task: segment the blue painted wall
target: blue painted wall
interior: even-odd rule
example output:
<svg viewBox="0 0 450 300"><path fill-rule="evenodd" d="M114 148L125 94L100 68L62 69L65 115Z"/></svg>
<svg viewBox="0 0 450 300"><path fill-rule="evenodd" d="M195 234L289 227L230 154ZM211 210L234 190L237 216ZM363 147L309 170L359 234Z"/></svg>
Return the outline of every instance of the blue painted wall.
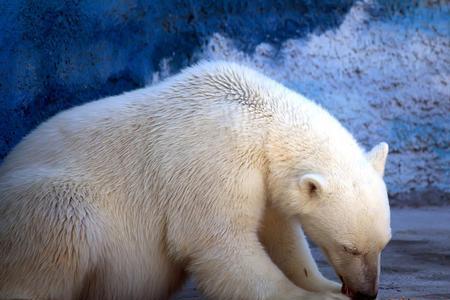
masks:
<svg viewBox="0 0 450 300"><path fill-rule="evenodd" d="M235 39L241 48L250 51L262 41L278 44L288 38L302 36L314 30L319 31L338 25L353 1L310 1L306 0L272 1L208 1L124 0L112 1L69 0L65 1L51 0L31 1L0 1L0 103L0 161L25 134L37 125L60 110L104 96L116 94L143 86L152 73L158 70L160 61L164 58L170 58L171 69L176 70L191 63L194 52L214 33L218 32Z"/></svg>

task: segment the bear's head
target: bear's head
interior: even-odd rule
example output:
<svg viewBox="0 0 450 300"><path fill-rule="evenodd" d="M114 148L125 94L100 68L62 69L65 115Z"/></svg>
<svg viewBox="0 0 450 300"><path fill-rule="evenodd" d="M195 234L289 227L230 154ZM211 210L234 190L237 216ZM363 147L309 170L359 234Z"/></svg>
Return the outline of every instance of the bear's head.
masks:
<svg viewBox="0 0 450 300"><path fill-rule="evenodd" d="M380 256L381 252L391 238L390 219L390 211L386 188L383 179L384 168L389 146L385 143L380 143L369 152L360 154L346 159L330 162L314 169L314 165L321 165L317 162L311 167L304 167L285 173L284 182L281 189L276 192L275 197L279 198L278 204L289 214L298 216L303 229L308 237L321 248L343 283L342 291L353 299L375 299L377 294L380 269Z"/></svg>

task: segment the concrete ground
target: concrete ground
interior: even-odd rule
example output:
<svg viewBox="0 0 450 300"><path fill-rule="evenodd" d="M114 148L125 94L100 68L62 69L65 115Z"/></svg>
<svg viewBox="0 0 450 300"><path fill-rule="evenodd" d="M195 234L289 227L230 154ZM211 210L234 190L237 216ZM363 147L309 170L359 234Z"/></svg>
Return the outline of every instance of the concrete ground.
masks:
<svg viewBox="0 0 450 300"><path fill-rule="evenodd" d="M414 208L392 209L392 222L393 238L383 253L382 258L382 265L381 284L378 299L418 299L431 299L436 300L443 299L450 300L450 207L441 207L437 208ZM194 282L189 282L183 290L172 299L175 300L198 300L205 299L196 291ZM337 280L332 269L327 264L324 258L317 248L313 248L313 253L322 272L328 277Z"/></svg>

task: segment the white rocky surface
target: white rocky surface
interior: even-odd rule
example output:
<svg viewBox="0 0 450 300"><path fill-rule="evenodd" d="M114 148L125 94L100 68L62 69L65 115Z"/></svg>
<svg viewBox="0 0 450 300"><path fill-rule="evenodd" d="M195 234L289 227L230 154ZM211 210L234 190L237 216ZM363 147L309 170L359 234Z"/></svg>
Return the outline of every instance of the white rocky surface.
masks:
<svg viewBox="0 0 450 300"><path fill-rule="evenodd" d="M339 28L319 34L311 34L307 38L288 40L278 49L268 44L260 44L251 55L237 49L232 41L218 34L214 35L195 59L218 59L238 62L255 68L312 99L331 111L357 138L367 148L382 140L390 143L390 155L386 172L386 179L393 204L402 205L417 205L450 203L450 4L442 2L418 4L405 12L398 8L391 11L368 1L354 5ZM163 68L162 74L155 74L154 80L171 73Z"/></svg>

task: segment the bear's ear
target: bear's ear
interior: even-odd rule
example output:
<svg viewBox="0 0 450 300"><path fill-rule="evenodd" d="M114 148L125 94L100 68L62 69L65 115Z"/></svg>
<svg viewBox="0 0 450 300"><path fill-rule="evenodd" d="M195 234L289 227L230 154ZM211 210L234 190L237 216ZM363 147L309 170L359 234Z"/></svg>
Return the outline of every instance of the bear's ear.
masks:
<svg viewBox="0 0 450 300"><path fill-rule="evenodd" d="M306 193L311 197L317 195L321 193L325 190L327 184L326 180L322 175L313 173L309 173L302 176L299 181L299 186L302 191Z"/></svg>
<svg viewBox="0 0 450 300"><path fill-rule="evenodd" d="M384 142L382 142L377 145L371 150L367 153L367 158L370 162L375 170L382 176L384 175L384 170L387 157L389 149L388 144Z"/></svg>

